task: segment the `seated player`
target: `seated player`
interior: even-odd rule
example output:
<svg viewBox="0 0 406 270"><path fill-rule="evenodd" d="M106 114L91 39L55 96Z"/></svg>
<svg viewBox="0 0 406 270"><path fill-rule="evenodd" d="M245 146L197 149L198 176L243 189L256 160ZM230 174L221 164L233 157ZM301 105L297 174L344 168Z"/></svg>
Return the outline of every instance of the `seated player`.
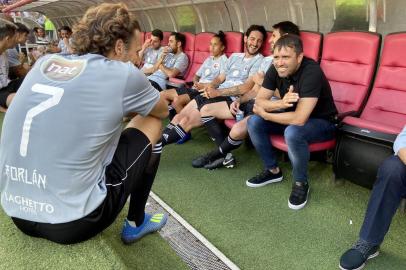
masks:
<svg viewBox="0 0 406 270"><path fill-rule="evenodd" d="M206 59L197 71L193 79L193 84L192 88L188 88L187 86L176 89L168 89L161 92L161 96L170 104L170 115L173 108L178 114L188 102L189 102L201 93L198 91L206 87L219 75L221 70L224 69L227 59L227 58L224 54L226 44L225 35L221 30L219 33L214 35L210 42L209 49L211 56Z"/></svg>
<svg viewBox="0 0 406 270"><path fill-rule="evenodd" d="M113 223L131 195L128 214L121 234L122 241L127 244L136 241L146 234L158 230L164 226L168 216L162 214L153 215L143 212L158 167L160 156L161 119L167 117L167 105L143 74L129 60L138 55L141 45L139 25L124 4L105 4L89 9L75 26L72 42L72 48L75 54L49 54L41 58L27 75L11 106L5 116L0 145L0 182L1 204L5 212L22 232L30 236L44 238L57 243L70 244L84 241L98 234ZM129 123L123 131L121 118L129 113L138 113ZM16 182L15 174L16 169L20 173Z"/></svg>
<svg viewBox="0 0 406 270"><path fill-rule="evenodd" d="M17 29L16 25L6 20L1 19L0 22L0 103L1 111L5 111L11 103L13 99L15 94L19 88L23 80L23 78L12 80L9 79L9 66L7 54L7 49L11 49L16 45L15 36Z"/></svg>
<svg viewBox="0 0 406 270"><path fill-rule="evenodd" d="M248 119L248 129L251 140L256 150L259 154L265 165L263 172L246 181L248 187L261 187L268 184L282 181L283 177L281 170L277 164L276 155L273 150L270 138L270 134L283 134L289 149L288 153L293 167L293 180L292 191L288 201L289 208L295 210L302 209L307 203L309 191L307 168L310 155L308 147L308 143L326 141L332 139L335 133L335 126L334 122L337 112L333 99L330 85L318 63L313 60L303 56L303 45L299 36L289 34L282 36L274 45L274 63L265 75L263 84L256 98L253 115ZM278 100L270 100L277 89L282 99ZM281 108L284 112L278 112Z"/></svg>
<svg viewBox="0 0 406 270"><path fill-rule="evenodd" d="M28 72L30 68L28 64L25 61L26 57L24 53L19 53L16 48L17 45L24 45L27 41L28 35L30 31L24 24L20 23L15 23L16 27L17 27L15 35L15 43L14 48L8 49L7 51L9 66L9 78L23 78Z"/></svg>
<svg viewBox="0 0 406 270"><path fill-rule="evenodd" d="M160 29L156 29L151 32L151 37L145 40L145 41L140 52L139 53L139 59L144 63L141 69L144 73L144 74L149 75L153 73L154 71L154 66L160 57L163 48L161 45L163 38L163 33Z"/></svg>
<svg viewBox="0 0 406 270"><path fill-rule="evenodd" d="M180 33L172 32L169 38L168 46L163 49L161 54L158 60L155 64L152 71L153 73L147 77L153 86L159 91L166 89L166 82L168 78L173 78L179 76L183 76L187 69L189 62L187 55L183 52L183 48L185 44L186 39L184 35Z"/></svg>

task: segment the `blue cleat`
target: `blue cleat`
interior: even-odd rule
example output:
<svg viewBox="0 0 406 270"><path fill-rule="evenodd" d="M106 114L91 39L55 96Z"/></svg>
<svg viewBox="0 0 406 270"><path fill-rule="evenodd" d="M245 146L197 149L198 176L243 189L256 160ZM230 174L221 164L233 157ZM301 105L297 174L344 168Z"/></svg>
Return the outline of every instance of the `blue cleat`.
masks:
<svg viewBox="0 0 406 270"><path fill-rule="evenodd" d="M190 140L192 137L191 138L191 133L189 132L187 133L186 133L185 137L184 137L176 142L176 144L183 144Z"/></svg>
<svg viewBox="0 0 406 270"><path fill-rule="evenodd" d="M156 214L152 215L145 213L144 221L142 225L137 227L131 226L126 218L124 224L122 231L121 236L122 241L126 244L130 244L137 241L144 236L150 233L160 230L166 223L168 218L167 214Z"/></svg>

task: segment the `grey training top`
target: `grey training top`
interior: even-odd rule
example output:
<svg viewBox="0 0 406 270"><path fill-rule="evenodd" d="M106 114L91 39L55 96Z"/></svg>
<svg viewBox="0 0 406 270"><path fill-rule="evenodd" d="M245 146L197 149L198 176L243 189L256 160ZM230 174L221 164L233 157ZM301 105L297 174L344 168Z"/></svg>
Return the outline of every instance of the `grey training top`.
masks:
<svg viewBox="0 0 406 270"><path fill-rule="evenodd" d="M198 70L197 69L196 75L200 77L199 82L202 83L209 83L213 81L220 73L221 71L225 66L227 62L227 58L224 54L222 55L216 59L212 56L208 57L203 63Z"/></svg>
<svg viewBox="0 0 406 270"><path fill-rule="evenodd" d="M168 68L175 68L179 70L180 72L179 76L183 76L187 69L189 62L188 58L186 54L182 52L182 53L177 54L169 53L165 58L163 65ZM162 70L158 70L151 75L147 77L149 79L156 82L161 88L162 89L166 89L166 81L168 77Z"/></svg>
<svg viewBox="0 0 406 270"><path fill-rule="evenodd" d="M162 52L163 48L163 47L158 48L160 49L154 50L153 48L149 47L145 50L143 57L143 60L144 64L141 70L145 69L146 68L152 68L159 58Z"/></svg>
<svg viewBox="0 0 406 270"><path fill-rule="evenodd" d="M48 55L39 59L22 84L5 116L0 145L0 182L1 204L6 213L10 216L32 221L48 223L63 223L79 219L89 214L102 203L106 195L105 170L112 160L122 129L122 117L131 111L147 116L159 99L159 93L151 85L142 72L135 68L133 64L110 60L100 55L88 54L83 56L71 55Z"/></svg>
<svg viewBox="0 0 406 270"><path fill-rule="evenodd" d="M243 84L249 77L254 75L258 70L261 64L263 56L259 53L252 57L248 58L245 57L245 53L233 53L228 60L227 63L221 73L226 75L226 79L219 87L219 89L232 87L238 85Z"/></svg>

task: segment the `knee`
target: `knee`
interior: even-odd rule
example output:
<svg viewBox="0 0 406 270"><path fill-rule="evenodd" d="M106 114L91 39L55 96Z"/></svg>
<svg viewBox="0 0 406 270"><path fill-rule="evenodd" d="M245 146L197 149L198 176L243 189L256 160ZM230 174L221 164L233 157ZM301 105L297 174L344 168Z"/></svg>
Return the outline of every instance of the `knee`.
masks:
<svg viewBox="0 0 406 270"><path fill-rule="evenodd" d="M288 144L291 143L297 142L302 140L303 138L301 130L301 126L290 125L285 129L284 134L285 140Z"/></svg>
<svg viewBox="0 0 406 270"><path fill-rule="evenodd" d="M247 124L240 124L240 122L237 122L232 128L229 134L231 138L238 140L241 140L246 138L248 132L247 128Z"/></svg>
<svg viewBox="0 0 406 270"><path fill-rule="evenodd" d="M256 115L252 115L248 120L247 124L248 130L251 134L251 132L255 132L257 130L262 126L264 121L260 116Z"/></svg>
<svg viewBox="0 0 406 270"><path fill-rule="evenodd" d="M393 155L384 160L384 161L381 165L378 170L378 176L377 181L384 179L390 180L393 184L400 185L402 185L402 179L406 179L406 166L398 156ZM403 185L406 185L406 183L403 183Z"/></svg>

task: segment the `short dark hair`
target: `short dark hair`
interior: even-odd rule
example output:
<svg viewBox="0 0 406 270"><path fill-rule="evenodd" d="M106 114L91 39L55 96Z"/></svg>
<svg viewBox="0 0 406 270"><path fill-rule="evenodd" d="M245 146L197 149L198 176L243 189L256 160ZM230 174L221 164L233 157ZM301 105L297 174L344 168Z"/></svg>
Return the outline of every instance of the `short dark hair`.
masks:
<svg viewBox="0 0 406 270"><path fill-rule="evenodd" d="M159 29L154 29L151 33L151 35L157 37L162 41L163 39L163 32Z"/></svg>
<svg viewBox="0 0 406 270"><path fill-rule="evenodd" d="M184 48L186 42L186 38L184 34L176 32L172 32L171 35L172 36L174 36L176 41L179 42L181 42L182 46L181 44L182 48Z"/></svg>
<svg viewBox="0 0 406 270"><path fill-rule="evenodd" d="M272 26L274 29L278 29L280 34L282 35L289 34L293 34L298 36L300 35L300 31L298 26L297 25L290 21L282 21Z"/></svg>
<svg viewBox="0 0 406 270"><path fill-rule="evenodd" d="M12 23L3 19L0 19L0 40L2 40L6 38L7 37L12 37L15 33L17 29L17 27Z"/></svg>
<svg viewBox="0 0 406 270"><path fill-rule="evenodd" d="M30 32L29 28L25 25L21 23L17 23L19 22L13 24L17 25L15 26L17 27L16 32L19 33L25 33L29 34Z"/></svg>
<svg viewBox="0 0 406 270"><path fill-rule="evenodd" d="M288 47L294 49L297 55L303 52L303 44L299 36L292 34L288 34L281 36L275 44L274 47L274 51L278 49L279 51L281 48L285 48Z"/></svg>
<svg viewBox="0 0 406 270"><path fill-rule="evenodd" d="M247 30L245 34L246 38L247 37L251 34L252 31L259 31L263 36L264 42L265 40L267 35L266 28L265 30L264 26L260 25L251 25Z"/></svg>
<svg viewBox="0 0 406 270"><path fill-rule="evenodd" d="M72 29L68 26L62 26L60 29L61 32L63 30L69 32L67 33L72 33Z"/></svg>

